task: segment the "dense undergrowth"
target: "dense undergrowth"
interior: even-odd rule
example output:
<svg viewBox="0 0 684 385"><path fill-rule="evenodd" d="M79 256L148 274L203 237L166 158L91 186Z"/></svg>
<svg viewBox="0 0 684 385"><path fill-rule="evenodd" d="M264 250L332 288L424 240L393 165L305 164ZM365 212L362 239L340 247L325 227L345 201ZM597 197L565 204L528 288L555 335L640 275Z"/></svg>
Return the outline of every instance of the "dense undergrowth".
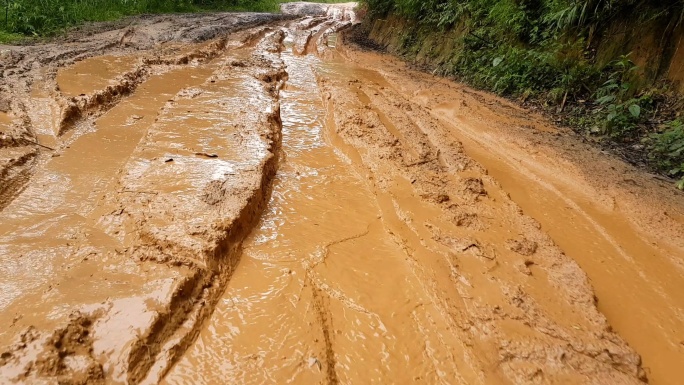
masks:
<svg viewBox="0 0 684 385"><path fill-rule="evenodd" d="M277 12L280 4L285 0L0 0L2 8L0 15L0 42L10 42L26 36L50 36L63 31L67 28L89 21L105 21L119 19L126 16L142 14L185 12L220 11L242 11ZM341 0L319 0L316 2L338 2Z"/></svg>
<svg viewBox="0 0 684 385"><path fill-rule="evenodd" d="M449 58L438 64L444 75L453 75L475 86L525 100L536 100L555 112L563 112L570 124L598 137L645 155L652 167L665 174L681 179L678 186L684 189L684 124L675 118L679 103L673 100L665 82L643 82L643 69L635 66L628 53L601 64L596 56L595 43L613 20L638 14L641 20L657 19L667 23L669 28L676 26L684 20L684 0L659 1L641 0L363 0L371 20L397 17L407 23L401 33L401 51L408 56L416 56L419 51L424 52L426 38L441 33L447 38L458 39L457 47Z"/></svg>

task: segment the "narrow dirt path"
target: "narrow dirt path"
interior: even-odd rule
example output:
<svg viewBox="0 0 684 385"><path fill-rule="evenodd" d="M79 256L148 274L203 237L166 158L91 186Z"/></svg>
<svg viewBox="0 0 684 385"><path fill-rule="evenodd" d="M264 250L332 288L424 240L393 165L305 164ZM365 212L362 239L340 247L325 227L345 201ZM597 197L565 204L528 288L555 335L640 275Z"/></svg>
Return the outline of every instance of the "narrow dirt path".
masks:
<svg viewBox="0 0 684 385"><path fill-rule="evenodd" d="M130 25L75 38L59 45L13 48L3 69L1 111L0 271L7 277L0 285L0 380L7 382L170 384L344 383L499 384L519 383L618 384L677 384L684 355L682 315L684 197L641 171L635 170L503 100L411 70L397 59L357 49L342 35L356 17L349 7L300 4L286 7L288 16L218 14L143 18Z"/></svg>

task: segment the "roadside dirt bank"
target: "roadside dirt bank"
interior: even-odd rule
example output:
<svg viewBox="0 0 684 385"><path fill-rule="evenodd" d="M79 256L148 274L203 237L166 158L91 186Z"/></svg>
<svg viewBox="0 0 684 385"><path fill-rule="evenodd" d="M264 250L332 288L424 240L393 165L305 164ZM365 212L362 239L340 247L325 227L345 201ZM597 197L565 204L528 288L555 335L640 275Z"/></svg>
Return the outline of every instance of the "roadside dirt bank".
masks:
<svg viewBox="0 0 684 385"><path fill-rule="evenodd" d="M343 44L339 33L353 25L351 5L298 5L320 9L302 17L228 14L140 19L139 25L78 38L68 45L10 48L15 65L4 68L7 93L2 153L8 158L0 215L0 270L4 274L0 311L0 379L12 383L122 383L213 384L236 383L607 384L670 383L678 378L677 350L666 344L681 336L680 270L683 198L649 176L628 167L504 101L406 68L400 61ZM29 53L62 50L43 63ZM646 337L634 338L639 326Z"/></svg>

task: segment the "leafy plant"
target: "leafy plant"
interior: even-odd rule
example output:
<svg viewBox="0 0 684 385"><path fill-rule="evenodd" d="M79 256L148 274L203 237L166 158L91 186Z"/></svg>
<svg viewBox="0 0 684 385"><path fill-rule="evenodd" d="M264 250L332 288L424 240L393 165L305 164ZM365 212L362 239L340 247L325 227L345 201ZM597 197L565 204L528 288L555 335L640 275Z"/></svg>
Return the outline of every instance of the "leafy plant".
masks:
<svg viewBox="0 0 684 385"><path fill-rule="evenodd" d="M648 96L632 97L635 91L632 81L638 69L630 59L628 55L623 55L611 63L608 78L595 92L595 104L600 107L596 111L603 121L603 133L609 134L613 137L626 137L632 134L642 115L642 107L648 104L650 100Z"/></svg>
<svg viewBox="0 0 684 385"><path fill-rule="evenodd" d="M457 47L439 69L475 86L509 96L535 99L557 111L567 111L566 121L602 135L602 139L631 145L649 132L650 121L657 92L641 87L642 74L628 55L619 56L605 66L600 65L595 49L597 39L608 39L609 27L621 16L638 14L638 20L651 21L657 18L663 25L680 26L684 21L684 0L665 1L607 0L363 0L372 18L383 18L390 14L404 19L399 50L409 56L414 56L429 41L436 36L451 36L458 40L449 46ZM670 172L677 169L675 176L683 176L681 159L675 157L681 128L670 127L648 140L654 147L648 149L655 163L661 162L660 170Z"/></svg>
<svg viewBox="0 0 684 385"><path fill-rule="evenodd" d="M684 123L678 119L664 125L661 132L650 135L646 140L649 148L651 159L659 170L664 172L673 177L682 177L676 186L684 190Z"/></svg>

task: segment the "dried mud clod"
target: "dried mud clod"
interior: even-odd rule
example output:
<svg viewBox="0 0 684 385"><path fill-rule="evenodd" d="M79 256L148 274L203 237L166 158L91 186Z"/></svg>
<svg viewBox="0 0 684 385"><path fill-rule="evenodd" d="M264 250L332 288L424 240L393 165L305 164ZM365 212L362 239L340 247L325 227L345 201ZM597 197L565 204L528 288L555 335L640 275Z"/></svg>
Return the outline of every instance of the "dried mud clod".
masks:
<svg viewBox="0 0 684 385"><path fill-rule="evenodd" d="M46 343L48 348L43 351L41 360L36 363L36 370L42 376L57 378L59 383L80 384L89 384L104 383L104 375L102 367L92 356L93 351L91 334L93 323L93 319L77 313L71 316L72 321L66 328L57 332Z"/></svg>
<svg viewBox="0 0 684 385"><path fill-rule="evenodd" d="M465 195L469 197L472 201L478 201L483 197L487 196L487 192L485 189L482 179L478 178L467 178L462 183L463 187L463 191Z"/></svg>
<svg viewBox="0 0 684 385"><path fill-rule="evenodd" d="M92 330L94 321L93 317L76 312L71 314L69 323L66 327L57 330L50 335L40 333L34 327L30 327L21 334L19 341L12 346L11 350L2 353L0 363L0 374L4 379L30 383L44 380L49 380L61 384L77 385L86 384L104 384L105 377L102 366L93 356L93 347ZM22 371L16 372L15 366L23 367ZM13 372L18 376L13 378L7 374ZM3 369L8 369L8 373L3 373Z"/></svg>
<svg viewBox="0 0 684 385"><path fill-rule="evenodd" d="M524 256L528 257L534 255L539 245L535 242L523 237L524 238L518 239L511 239L506 242L506 245L508 249L517 253Z"/></svg>

